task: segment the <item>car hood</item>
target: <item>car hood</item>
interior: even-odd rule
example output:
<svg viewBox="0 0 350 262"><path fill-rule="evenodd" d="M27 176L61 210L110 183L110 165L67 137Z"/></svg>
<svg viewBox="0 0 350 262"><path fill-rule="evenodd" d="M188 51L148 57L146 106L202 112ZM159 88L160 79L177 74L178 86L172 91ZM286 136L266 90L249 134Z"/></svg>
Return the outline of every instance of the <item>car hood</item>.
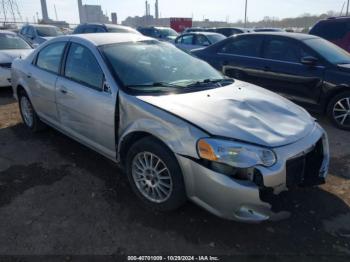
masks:
<svg viewBox="0 0 350 262"><path fill-rule="evenodd" d="M237 80L234 84L224 87L203 91L182 94L178 94L159 96L138 96L139 99L178 116L199 127L214 136L224 137L269 147L277 147L293 143L301 139L311 132L315 125L315 121L305 110L286 99L276 94L262 88Z"/></svg>
<svg viewBox="0 0 350 262"><path fill-rule="evenodd" d="M15 50L1 50L0 53L0 63L12 63L13 60L17 58L24 58L33 51L31 50L33 49L17 49Z"/></svg>

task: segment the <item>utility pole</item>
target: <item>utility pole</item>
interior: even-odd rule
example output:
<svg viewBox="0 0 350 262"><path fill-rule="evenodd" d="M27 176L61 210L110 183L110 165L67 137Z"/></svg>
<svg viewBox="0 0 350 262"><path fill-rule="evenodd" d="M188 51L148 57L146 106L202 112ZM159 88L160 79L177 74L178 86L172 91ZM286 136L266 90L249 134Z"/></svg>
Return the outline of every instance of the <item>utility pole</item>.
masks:
<svg viewBox="0 0 350 262"><path fill-rule="evenodd" d="M247 14L248 0L245 0L245 21L244 19L245 23L244 21L244 26L246 29L247 23ZM348 5L349 3L350 0L348 0Z"/></svg>
<svg viewBox="0 0 350 262"><path fill-rule="evenodd" d="M348 0L347 3L347 9L346 16L348 16L349 12L349 4L350 0Z"/></svg>

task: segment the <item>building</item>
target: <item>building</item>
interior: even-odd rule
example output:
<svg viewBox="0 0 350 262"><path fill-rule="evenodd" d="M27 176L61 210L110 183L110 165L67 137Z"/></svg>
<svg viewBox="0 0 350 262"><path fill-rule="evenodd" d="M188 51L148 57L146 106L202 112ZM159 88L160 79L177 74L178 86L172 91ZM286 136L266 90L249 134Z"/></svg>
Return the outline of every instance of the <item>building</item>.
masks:
<svg viewBox="0 0 350 262"><path fill-rule="evenodd" d="M117 13L113 12L112 14L111 12L111 16L112 24L118 24L118 22Z"/></svg>
<svg viewBox="0 0 350 262"><path fill-rule="evenodd" d="M57 26L61 28L68 28L69 26L69 24L65 21L58 21L50 19L48 13L47 5L46 0L41 0L42 18L42 20L38 22L42 24L54 25Z"/></svg>
<svg viewBox="0 0 350 262"><path fill-rule="evenodd" d="M100 5L84 5L82 4L82 0L78 0L78 7L79 13L80 23L109 23L109 19L108 16L104 15L104 14Z"/></svg>
<svg viewBox="0 0 350 262"><path fill-rule="evenodd" d="M47 5L46 0L41 0L42 17L43 22L44 21L48 21L49 19Z"/></svg>

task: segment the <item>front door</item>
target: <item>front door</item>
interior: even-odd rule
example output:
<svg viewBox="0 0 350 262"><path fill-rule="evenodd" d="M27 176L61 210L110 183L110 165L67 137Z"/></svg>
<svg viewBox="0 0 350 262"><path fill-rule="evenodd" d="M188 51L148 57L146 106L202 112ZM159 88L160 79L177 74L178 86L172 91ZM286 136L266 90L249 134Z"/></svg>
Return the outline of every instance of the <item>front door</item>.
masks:
<svg viewBox="0 0 350 262"><path fill-rule="evenodd" d="M94 54L88 47L75 43L71 43L67 56L65 64L65 68L62 76L58 78L56 86L56 92L57 104L61 126L66 131L75 137L107 156L111 157L115 157L115 99L116 95L112 93L113 91L109 89L105 90L104 78L104 74Z"/></svg>
<svg viewBox="0 0 350 262"><path fill-rule="evenodd" d="M296 102L307 105L316 105L320 99L323 77L325 69L321 64L309 65L303 64L301 61L303 57L315 56L311 51L306 48L303 44L296 40L278 36L271 36L265 40L263 55L264 65L264 72L261 85L266 88L278 93L279 93Z"/></svg>

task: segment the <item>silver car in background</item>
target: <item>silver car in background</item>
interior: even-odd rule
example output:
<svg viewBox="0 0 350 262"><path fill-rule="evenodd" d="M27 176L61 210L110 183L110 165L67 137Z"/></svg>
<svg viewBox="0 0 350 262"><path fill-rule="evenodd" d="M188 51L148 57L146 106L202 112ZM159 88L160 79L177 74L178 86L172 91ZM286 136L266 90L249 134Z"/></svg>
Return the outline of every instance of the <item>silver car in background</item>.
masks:
<svg viewBox="0 0 350 262"><path fill-rule="evenodd" d="M229 219L248 222L258 222L280 218L281 213L272 211L273 200L282 192L297 186L314 186L325 182L329 160L327 136L324 131L304 109L271 92L256 86L226 78L206 63L179 50L172 45L146 37L133 34L90 34L58 37L45 43L24 60L15 60L12 71L14 96L18 99L21 113L25 126L36 132L47 124L118 163L125 168L132 189L147 207L163 211L176 209L189 199L217 216Z"/></svg>
<svg viewBox="0 0 350 262"><path fill-rule="evenodd" d="M210 32L196 32L192 33L187 33L183 34L177 38L176 37L175 44L179 49L180 49L184 51L191 51L195 49L206 47L226 39L224 35L216 33Z"/></svg>
<svg viewBox="0 0 350 262"><path fill-rule="evenodd" d="M25 24L21 29L19 33L20 36L22 37L32 45L36 47L45 42L53 38L58 36L63 35L63 33L58 27L51 25L39 25Z"/></svg>
<svg viewBox="0 0 350 262"><path fill-rule="evenodd" d="M11 68L13 60L17 58L24 58L32 51L32 47L25 41L16 34L10 31L0 30L0 87L11 87Z"/></svg>

